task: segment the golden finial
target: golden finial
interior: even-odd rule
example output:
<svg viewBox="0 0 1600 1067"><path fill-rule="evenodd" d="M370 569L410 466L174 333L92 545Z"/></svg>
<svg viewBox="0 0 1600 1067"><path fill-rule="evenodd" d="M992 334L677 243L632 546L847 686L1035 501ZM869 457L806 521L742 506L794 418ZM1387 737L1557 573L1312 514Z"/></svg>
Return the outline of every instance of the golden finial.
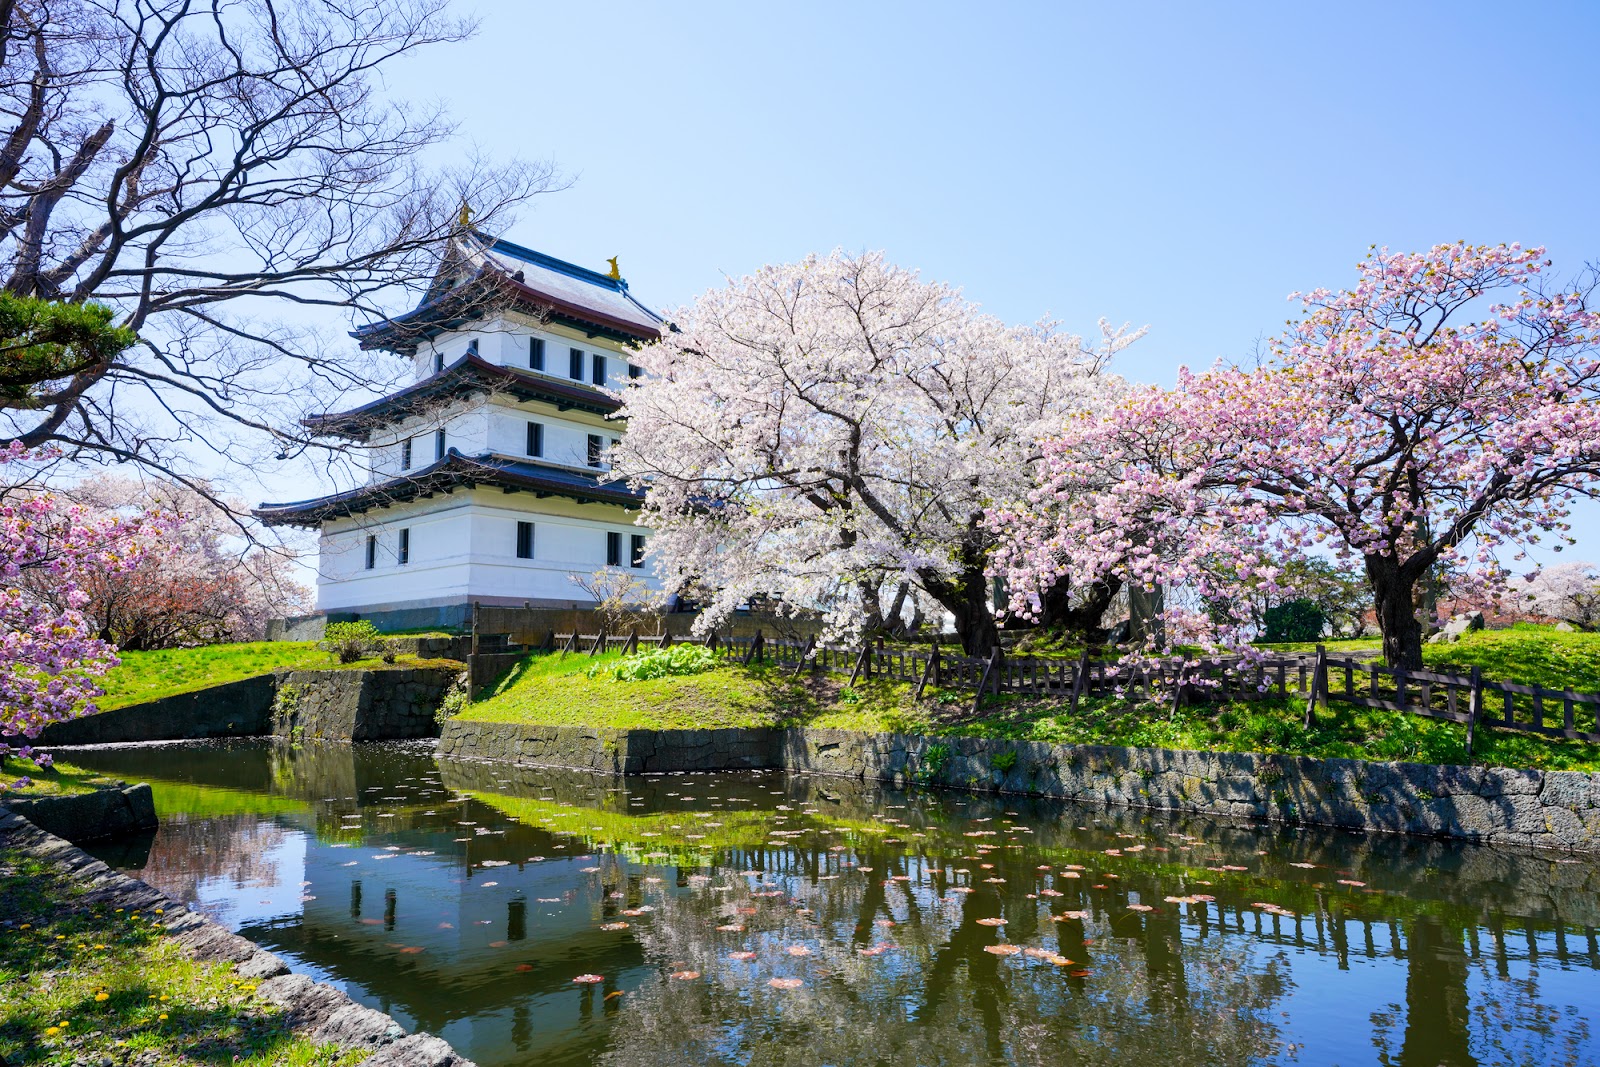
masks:
<svg viewBox="0 0 1600 1067"><path fill-rule="evenodd" d="M609 277L616 280L622 280L618 263L619 256L613 256L606 261L610 264Z"/></svg>
<svg viewBox="0 0 1600 1067"><path fill-rule="evenodd" d="M458 218L459 225L463 228L469 227L475 212L466 201L462 201Z"/></svg>

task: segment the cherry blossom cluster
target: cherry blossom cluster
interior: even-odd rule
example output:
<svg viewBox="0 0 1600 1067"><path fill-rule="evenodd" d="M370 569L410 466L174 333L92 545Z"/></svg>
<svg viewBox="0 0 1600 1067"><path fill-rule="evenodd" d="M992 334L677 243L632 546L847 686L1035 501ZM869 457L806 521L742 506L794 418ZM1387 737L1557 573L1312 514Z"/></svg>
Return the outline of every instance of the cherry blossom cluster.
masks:
<svg viewBox="0 0 1600 1067"><path fill-rule="evenodd" d="M986 570L995 536L983 519L992 501L1018 499L1030 489L1040 440L1075 412L1104 409L1121 385L1101 370L1109 356L1137 335L1102 324L1103 337L1092 345L1048 322L1016 327L983 313L954 290L887 263L880 254L834 254L764 269L706 294L671 318L677 329L633 357L647 375L621 393L629 432L613 453L615 467L648 492L642 523L656 531L650 548L670 587L710 598L698 624L710 627L753 596L824 609L839 634L859 619L858 583L902 579L955 618L964 638L987 623L991 642Z"/></svg>
<svg viewBox="0 0 1600 1067"><path fill-rule="evenodd" d="M1306 308L1257 367L1219 365L1204 373L1181 372L1175 389L1141 388L1105 412L1080 416L1044 443L1039 483L1023 505L991 508L991 526L1006 535L996 562L1025 608L1056 578L1118 573L1137 583L1184 586L1212 607L1202 628L1215 640L1230 638L1226 605L1247 588L1278 593L1283 560L1305 552L1324 551L1365 565L1390 660L1420 656L1420 635L1408 631L1414 585L1435 565L1470 571L1491 591L1509 578L1503 562L1546 534L1566 538L1569 503L1600 476L1600 320L1584 291L1543 284L1544 249L1457 244L1409 255L1374 250L1361 264L1354 289L1296 294Z"/></svg>
<svg viewBox="0 0 1600 1067"><path fill-rule="evenodd" d="M173 520L160 515L147 514L89 519L81 508L18 481L8 480L0 492L0 757L17 756L48 764L48 754L34 753L29 744L48 724L95 711L94 700L102 693L96 680L117 663L114 647L100 639L81 609L87 597L80 586L88 577L131 567ZM61 596L52 604L30 593L24 579L45 575ZM30 458L18 445L0 452L0 466L23 464Z"/></svg>

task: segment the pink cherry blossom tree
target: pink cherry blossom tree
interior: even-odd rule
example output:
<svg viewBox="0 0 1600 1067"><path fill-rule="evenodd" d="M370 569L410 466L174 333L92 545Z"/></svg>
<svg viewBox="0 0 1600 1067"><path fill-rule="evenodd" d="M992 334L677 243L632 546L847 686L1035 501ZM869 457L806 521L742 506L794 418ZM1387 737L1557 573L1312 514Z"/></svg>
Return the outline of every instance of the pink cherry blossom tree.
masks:
<svg viewBox="0 0 1600 1067"><path fill-rule="evenodd" d="M967 652L985 653L999 641L987 572L997 537L984 520L990 503L1017 498L1031 487L1039 440L1075 412L1100 408L1116 383L1102 370L1108 357L1137 336L1102 324L1104 338L1092 345L1047 323L1014 327L982 312L950 288L888 263L882 255L834 253L760 271L707 293L671 318L676 329L634 357L647 374L622 393L629 432L612 454L616 469L648 491L642 522L657 531L649 548L671 591L706 599L700 625L711 627L752 596L825 611L836 633L859 628L882 585L906 580L920 598L950 614Z"/></svg>
<svg viewBox="0 0 1600 1067"><path fill-rule="evenodd" d="M1362 565L1390 664L1420 667L1423 632L1417 614L1418 583L1437 566L1470 571L1485 587L1504 587L1504 559L1546 535L1568 538L1568 506L1576 495L1593 493L1600 470L1600 317L1591 309L1593 280L1567 287L1546 282L1543 249L1457 244L1414 254L1375 251L1360 264L1356 287L1340 293L1322 289L1301 296L1305 309L1257 367L1220 365L1203 374L1182 372L1175 390L1141 389L1107 415L1083 418L1045 444L1040 485L1026 507L994 509L992 523L1009 534L998 565L1017 589L1037 590L1057 576L1111 568L1136 583L1167 582L1194 589L1213 604L1246 586L1281 593L1282 560L1321 547Z"/></svg>
<svg viewBox="0 0 1600 1067"><path fill-rule="evenodd" d="M312 601L310 590L294 578L292 557L284 551L251 544L223 507L212 502L221 495L204 482L198 488L149 478L97 475L60 492L80 507L84 516L98 522L156 512L175 518L160 541L129 566L83 574L70 593L101 638L128 652L220 642L258 640L264 636L268 620L309 611ZM39 600L61 610L69 607L66 595L49 575L34 574L27 583Z"/></svg>
<svg viewBox="0 0 1600 1067"><path fill-rule="evenodd" d="M114 646L96 636L94 624L81 611L87 598L81 583L95 576L118 572L134 566L153 540L171 525L169 517L147 514L89 517L84 510L38 488L25 475L0 479L0 762L9 756L36 757L29 744L47 724L94 712L94 700L102 692L96 680L117 663ZM0 465L10 474L26 468L27 456L18 445L0 451ZM48 582L58 595L52 600L41 599L30 589L36 579Z"/></svg>

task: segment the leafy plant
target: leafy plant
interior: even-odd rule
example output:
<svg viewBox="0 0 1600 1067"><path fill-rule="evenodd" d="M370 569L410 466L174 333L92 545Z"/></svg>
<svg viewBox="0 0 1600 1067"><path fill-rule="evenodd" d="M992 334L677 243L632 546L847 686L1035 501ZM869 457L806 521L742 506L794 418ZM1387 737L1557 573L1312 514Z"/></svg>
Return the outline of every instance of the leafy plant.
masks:
<svg viewBox="0 0 1600 1067"><path fill-rule="evenodd" d="M463 670L456 677L451 687L445 694L435 713L435 719L441 725L461 712L468 706L470 693L470 677L468 671Z"/></svg>
<svg viewBox="0 0 1600 1067"><path fill-rule="evenodd" d="M320 647L333 653L342 664L354 663L380 647L383 639L376 627L368 619L349 622L329 623Z"/></svg>
<svg viewBox="0 0 1600 1067"><path fill-rule="evenodd" d="M1018 761L1018 753L1014 750L1007 750L995 754L990 761L993 769L1000 774L1007 774L1015 767Z"/></svg>
<svg viewBox="0 0 1600 1067"><path fill-rule="evenodd" d="M852 687L847 686L840 689L837 698L838 703L852 705L860 703L862 698L860 693Z"/></svg>
<svg viewBox="0 0 1600 1067"><path fill-rule="evenodd" d="M672 676L696 675L713 669L717 666L716 653L702 645L681 644L642 652L625 658L613 665L596 664L591 671L591 675L609 666L616 680L632 682L643 681Z"/></svg>

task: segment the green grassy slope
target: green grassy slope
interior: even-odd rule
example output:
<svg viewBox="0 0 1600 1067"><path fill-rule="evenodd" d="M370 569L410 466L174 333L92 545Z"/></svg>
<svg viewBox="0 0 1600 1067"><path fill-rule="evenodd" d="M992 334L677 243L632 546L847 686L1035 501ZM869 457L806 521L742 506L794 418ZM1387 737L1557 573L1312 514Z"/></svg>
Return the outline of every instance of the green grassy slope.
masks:
<svg viewBox="0 0 1600 1067"><path fill-rule="evenodd" d="M913 700L907 684L872 680L847 689L839 676L795 680L778 668L721 667L702 674L634 682L614 681L610 668L621 656L534 655L525 659L463 715L474 720L619 728L690 728L785 725L1008 738L1063 744L1107 744L1443 763L1465 763L1465 727L1406 714L1336 704L1319 710L1311 730L1303 728L1304 702L1296 698L1229 702L1172 711L1105 698L1081 701L1075 713L1064 702L1007 695L987 698L979 714L971 715L969 694L933 691L922 703ZM1561 633L1550 628L1520 627L1470 635L1459 643L1428 646L1428 664L1438 670L1465 670L1478 663L1488 678L1600 692L1600 635ZM1600 770L1600 746L1480 728L1472 762L1496 765L1579 770Z"/></svg>

